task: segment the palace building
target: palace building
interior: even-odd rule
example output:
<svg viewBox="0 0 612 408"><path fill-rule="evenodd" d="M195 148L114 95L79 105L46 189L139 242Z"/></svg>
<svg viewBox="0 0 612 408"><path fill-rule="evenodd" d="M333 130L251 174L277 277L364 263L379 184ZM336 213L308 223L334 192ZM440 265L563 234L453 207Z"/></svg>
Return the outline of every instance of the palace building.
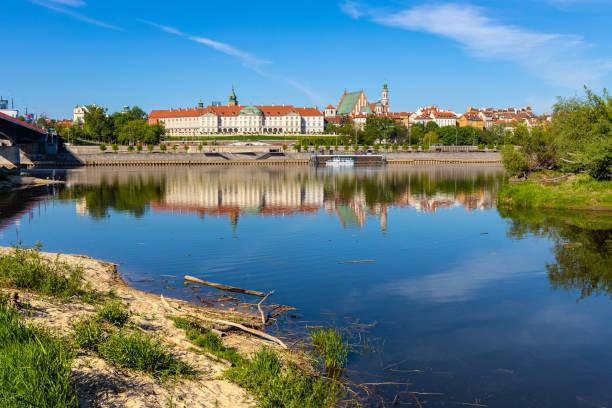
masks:
<svg viewBox="0 0 612 408"><path fill-rule="evenodd" d="M260 105L240 106L233 87L227 106L211 105L205 108L200 101L197 108L161 110L152 110L148 120L151 125L163 121L168 136L194 136L215 134L321 134L324 129L324 115L316 108L300 108L289 105Z"/></svg>

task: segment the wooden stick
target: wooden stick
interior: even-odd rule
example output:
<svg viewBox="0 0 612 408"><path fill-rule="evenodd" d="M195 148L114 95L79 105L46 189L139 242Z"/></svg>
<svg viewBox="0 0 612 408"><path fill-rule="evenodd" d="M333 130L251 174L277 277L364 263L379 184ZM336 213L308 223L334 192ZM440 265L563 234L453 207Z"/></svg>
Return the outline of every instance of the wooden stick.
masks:
<svg viewBox="0 0 612 408"><path fill-rule="evenodd" d="M264 325L265 328L266 323L266 319L264 315L264 313L261 307L261 305L270 295L274 294L274 291L269 292L271 293L266 294L266 295L257 305L259 311L261 315L262 320L262 324Z"/></svg>
<svg viewBox="0 0 612 408"><path fill-rule="evenodd" d="M185 281L213 287L221 290L250 295L264 298L267 296L265 293L257 291L244 289L230 286L206 281L190 276L184 276Z"/></svg>
<svg viewBox="0 0 612 408"><path fill-rule="evenodd" d="M254 329L245 326L240 324L228 321L204 317L200 317L204 320L210 321L214 323L222 324L227 325L238 328L242 330L258 336L265 338L278 344L283 348L287 350L287 346L279 339L264 332Z"/></svg>
<svg viewBox="0 0 612 408"><path fill-rule="evenodd" d="M349 261L339 262L339 264L345 264L360 263L364 263L375 262L375 260L358 260L356 261Z"/></svg>

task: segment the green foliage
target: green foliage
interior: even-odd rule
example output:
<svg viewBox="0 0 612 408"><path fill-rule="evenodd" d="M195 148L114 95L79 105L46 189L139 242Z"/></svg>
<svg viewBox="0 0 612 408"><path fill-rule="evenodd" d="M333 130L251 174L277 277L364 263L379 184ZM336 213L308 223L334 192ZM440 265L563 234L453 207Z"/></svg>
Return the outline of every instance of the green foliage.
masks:
<svg viewBox="0 0 612 408"><path fill-rule="evenodd" d="M99 346L104 340L106 335L105 334L103 325L99 319L91 317L83 317L72 323L73 334L72 338L75 345L80 348L97 352Z"/></svg>
<svg viewBox="0 0 612 408"><path fill-rule="evenodd" d="M331 406L336 402L340 387L337 382L309 376L301 372L294 363L288 361L284 364L275 352L265 349L255 354L251 360L247 361L244 367L232 367L226 372L226 376L237 384L253 393L257 398L261 407L266 408L288 407L295 408L304 408L327 407Z"/></svg>
<svg viewBox="0 0 612 408"><path fill-rule="evenodd" d="M91 105L85 114L83 127L86 137L92 140L104 142L108 142L112 141L113 135L113 123L106 113L106 109L97 106Z"/></svg>
<svg viewBox="0 0 612 408"><path fill-rule="evenodd" d="M128 151L131 152L134 150L134 146L133 145L129 145L128 147Z"/></svg>
<svg viewBox="0 0 612 408"><path fill-rule="evenodd" d="M71 408L78 406L77 397L70 380L71 366L74 357L69 348L49 331L38 327L24 324L17 310L8 304L7 299L0 299L0 405L4 408L41 407Z"/></svg>
<svg viewBox="0 0 612 408"><path fill-rule="evenodd" d="M189 150L189 146L188 145L184 145L183 147L186 152Z"/></svg>
<svg viewBox="0 0 612 408"><path fill-rule="evenodd" d="M166 144L161 144L160 146L160 150L165 152L167 149L167 148ZM201 149L201 144L200 147Z"/></svg>
<svg viewBox="0 0 612 408"><path fill-rule="evenodd" d="M425 126L424 130L425 134L429 133L430 132L435 132L439 129L439 125L435 122L433 121L429 121Z"/></svg>
<svg viewBox="0 0 612 408"><path fill-rule="evenodd" d="M609 142L607 145L602 147L601 151L594 155L588 167L588 171L590 176L599 181L610 180L612 179L612 142Z"/></svg>
<svg viewBox="0 0 612 408"><path fill-rule="evenodd" d="M118 300L112 300L106 302L98 311L98 317L116 326L121 327L125 325L129 321L130 313L126 309L122 302Z"/></svg>
<svg viewBox="0 0 612 408"><path fill-rule="evenodd" d="M140 152L144 149L143 148L141 144L138 144L136 147L137 151Z"/></svg>
<svg viewBox="0 0 612 408"><path fill-rule="evenodd" d="M425 150L429 149L430 145L433 143L437 143L439 142L439 138L436 132L432 131L431 131L425 135L423 139L423 146ZM432 123L434 122L429 122Z"/></svg>
<svg viewBox="0 0 612 408"><path fill-rule="evenodd" d="M152 144L148 144L147 146L147 150L150 152L152 152L154 149L154 145Z"/></svg>
<svg viewBox="0 0 612 408"><path fill-rule="evenodd" d="M311 341L312 341L316 350L320 353L324 367L328 370L334 371L343 369L346 365L349 349L348 342L345 340L340 331L334 328L315 330L310 335Z"/></svg>
<svg viewBox="0 0 612 408"><path fill-rule="evenodd" d="M172 150L176 151L177 150L177 146L175 143L172 147Z"/></svg>
<svg viewBox="0 0 612 408"><path fill-rule="evenodd" d="M119 150L119 146L115 143L116 144L112 144L112 150L116 152Z"/></svg>
<svg viewBox="0 0 612 408"><path fill-rule="evenodd" d="M11 254L0 257L0 283L5 286L9 286L28 291L64 299L77 295L82 295L86 292L82 289L82 279L83 273L82 269L74 267L61 263L57 260L53 263L49 263L42 259L39 252L40 244L33 249L18 247L14 247Z"/></svg>
<svg viewBox="0 0 612 408"><path fill-rule="evenodd" d="M508 174L512 176L523 176L529 169L529 165L527 160L523 153L519 151L515 150L514 146L510 145L505 145L501 152L502 156L502 162L505 169Z"/></svg>
<svg viewBox="0 0 612 408"><path fill-rule="evenodd" d="M497 196L498 204L518 208L539 208L562 209L612 209L612 181L596 181L585 175L581 175L572 180L553 186L545 186L533 181L527 181L513 185L506 185L499 191Z"/></svg>
<svg viewBox="0 0 612 408"><path fill-rule="evenodd" d="M99 149L102 151L106 151L107 150L107 146L103 143L99 145Z"/></svg>
<svg viewBox="0 0 612 408"><path fill-rule="evenodd" d="M420 144L422 141L425 135L424 125L421 123L413 123L410 128L409 143L413 143Z"/></svg>
<svg viewBox="0 0 612 408"><path fill-rule="evenodd" d="M100 354L107 360L118 366L137 370L148 373L157 378L165 378L175 376L184 376L193 374L193 369L183 362L173 357L162 344L160 339L146 334L136 332L128 333L124 331L118 331L108 336L98 347Z"/></svg>

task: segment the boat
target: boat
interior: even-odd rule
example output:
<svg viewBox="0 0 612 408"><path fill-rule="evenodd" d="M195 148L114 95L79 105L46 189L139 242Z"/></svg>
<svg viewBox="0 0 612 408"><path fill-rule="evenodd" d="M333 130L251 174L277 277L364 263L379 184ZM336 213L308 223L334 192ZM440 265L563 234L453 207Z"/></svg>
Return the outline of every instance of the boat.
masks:
<svg viewBox="0 0 612 408"><path fill-rule="evenodd" d="M336 157L334 158L325 162L326 166L339 167L353 167L354 165L354 160L350 158L344 158Z"/></svg>

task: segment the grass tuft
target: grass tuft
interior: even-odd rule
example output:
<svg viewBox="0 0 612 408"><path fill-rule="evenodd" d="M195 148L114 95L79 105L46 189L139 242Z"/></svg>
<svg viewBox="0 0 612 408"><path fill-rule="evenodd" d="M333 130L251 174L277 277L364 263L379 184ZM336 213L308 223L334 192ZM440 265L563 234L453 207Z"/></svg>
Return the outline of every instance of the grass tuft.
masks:
<svg viewBox="0 0 612 408"><path fill-rule="evenodd" d="M162 344L160 339L152 336L136 332L128 333L123 331L119 331L110 335L104 342L99 345L99 349L102 356L107 360L118 366L138 370L148 373L157 378L165 378L177 376L192 376L196 373L189 365L173 357Z"/></svg>
<svg viewBox="0 0 612 408"><path fill-rule="evenodd" d="M311 332L310 336L315 348L320 355L323 364L326 370L337 371L341 370L346 366L349 349L348 342L345 340L340 331L334 328L330 328L326 329L321 329Z"/></svg>
<svg viewBox="0 0 612 408"><path fill-rule="evenodd" d="M122 327L129 321L130 315L121 301L117 300L113 300L111 301L107 301L98 311L98 317L118 327Z"/></svg>
<svg viewBox="0 0 612 408"><path fill-rule="evenodd" d="M106 336L103 325L98 319L91 317L83 317L72 324L73 332L73 340L75 345L80 348L97 352L99 346L104 340Z"/></svg>
<svg viewBox="0 0 612 408"><path fill-rule="evenodd" d="M17 310L9 304L4 297L0 302L0 405L4 408L31 407L54 407L61 408L78 406L76 395L70 382L70 372L73 356L69 348L49 331L39 327L24 324Z"/></svg>

